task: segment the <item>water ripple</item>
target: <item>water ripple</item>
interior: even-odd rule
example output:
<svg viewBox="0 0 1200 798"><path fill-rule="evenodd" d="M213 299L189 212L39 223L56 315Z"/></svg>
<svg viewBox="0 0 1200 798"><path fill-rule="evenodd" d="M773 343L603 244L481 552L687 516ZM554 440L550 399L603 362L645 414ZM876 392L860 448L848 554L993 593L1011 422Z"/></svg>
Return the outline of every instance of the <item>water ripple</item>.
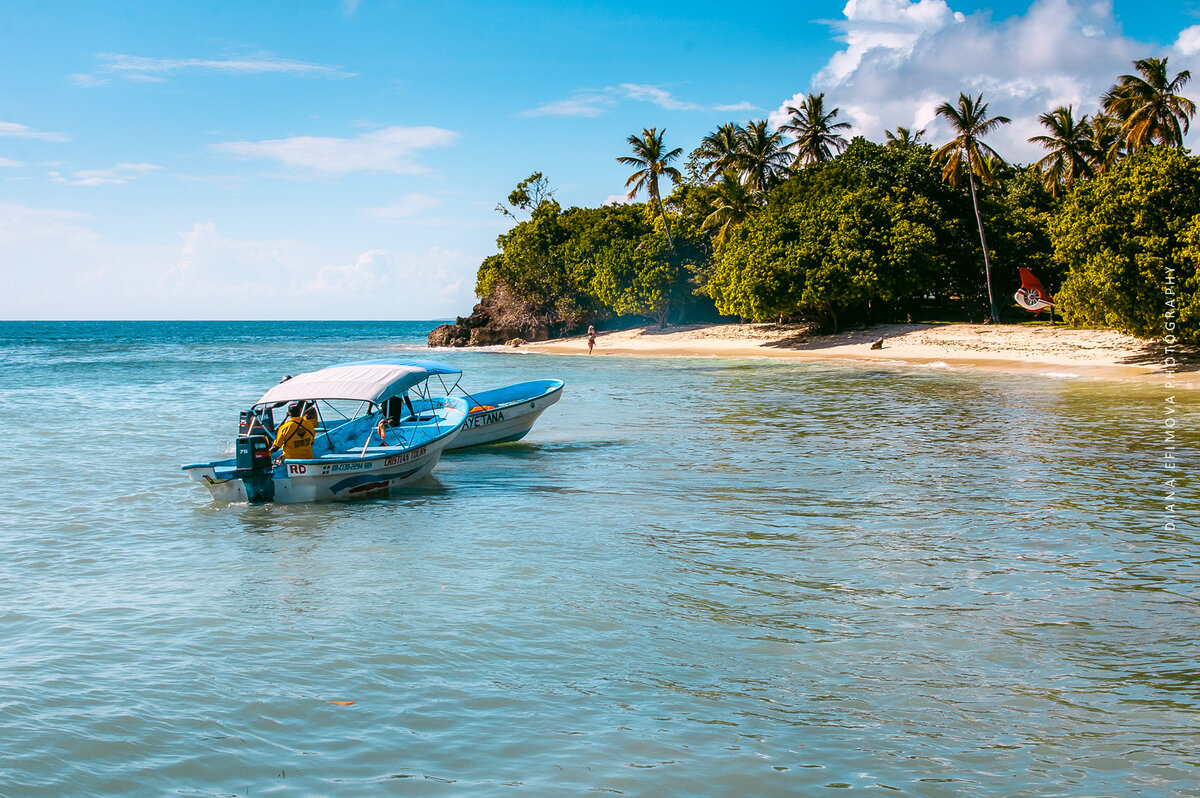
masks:
<svg viewBox="0 0 1200 798"><path fill-rule="evenodd" d="M216 506L177 467L228 447L237 407L285 372L419 345L418 328L346 325L276 334L259 325L0 329L8 369L0 371L0 413L14 440L0 454L0 772L0 795L426 794L431 795L809 795L838 789L871 796L1193 795L1200 711L1194 538L1190 530L1162 531L1154 388L929 369L850 368L768 361L637 360L446 351L479 386L557 375L569 388L525 442L445 457L434 480L384 499L340 506Z"/></svg>

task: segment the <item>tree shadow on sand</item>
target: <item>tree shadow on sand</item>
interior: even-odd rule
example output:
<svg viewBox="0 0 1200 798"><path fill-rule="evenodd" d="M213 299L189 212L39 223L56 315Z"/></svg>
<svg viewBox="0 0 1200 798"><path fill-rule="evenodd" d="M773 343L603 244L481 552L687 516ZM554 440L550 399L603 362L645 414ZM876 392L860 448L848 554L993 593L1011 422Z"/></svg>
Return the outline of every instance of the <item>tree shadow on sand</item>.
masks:
<svg viewBox="0 0 1200 798"><path fill-rule="evenodd" d="M913 323L888 325L872 328L851 330L833 334L817 334L814 328L807 326L798 328L794 325L777 326L780 332L788 331L794 333L781 339L763 343L762 347L803 351L853 344L869 344L883 337L886 345L886 339L897 337L910 333L934 328L938 325Z"/></svg>
<svg viewBox="0 0 1200 798"><path fill-rule="evenodd" d="M1158 366L1160 371L1167 370L1172 370L1179 373L1192 373L1200 371L1200 347L1183 344L1175 344L1170 346L1171 351L1169 355L1166 351L1167 345L1159 341L1147 341L1138 353L1122 359L1121 364L1148 366ZM1174 365L1168 365L1167 357L1174 357Z"/></svg>

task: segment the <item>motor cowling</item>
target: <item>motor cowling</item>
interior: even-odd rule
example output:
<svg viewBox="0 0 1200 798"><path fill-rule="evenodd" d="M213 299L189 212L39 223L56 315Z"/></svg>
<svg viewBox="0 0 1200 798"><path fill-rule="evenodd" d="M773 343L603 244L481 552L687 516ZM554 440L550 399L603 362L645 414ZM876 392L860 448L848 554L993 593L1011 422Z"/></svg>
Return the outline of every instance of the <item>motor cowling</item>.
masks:
<svg viewBox="0 0 1200 798"><path fill-rule="evenodd" d="M257 415L253 409L240 411L239 418L238 436L261 435L273 436L275 431L272 408L266 407Z"/></svg>
<svg viewBox="0 0 1200 798"><path fill-rule="evenodd" d="M270 453L270 441L265 435L243 435L236 438L235 455L236 476L242 480L246 490L248 500L252 503L262 503L272 501L274 497L274 483Z"/></svg>

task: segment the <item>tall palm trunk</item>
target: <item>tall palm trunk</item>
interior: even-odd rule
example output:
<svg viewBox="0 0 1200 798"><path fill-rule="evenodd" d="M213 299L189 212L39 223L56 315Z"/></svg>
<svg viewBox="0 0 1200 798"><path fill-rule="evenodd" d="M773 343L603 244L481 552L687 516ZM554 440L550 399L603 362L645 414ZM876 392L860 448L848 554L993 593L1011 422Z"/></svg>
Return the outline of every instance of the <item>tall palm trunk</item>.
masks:
<svg viewBox="0 0 1200 798"><path fill-rule="evenodd" d="M988 247L978 203L973 175L973 170L968 170L969 183L973 205L979 231L985 266L985 275L991 312L992 323L999 324L998 310L993 294Z"/></svg>
<svg viewBox="0 0 1200 798"><path fill-rule="evenodd" d="M661 198L658 191L657 181L656 176L652 181L650 187L650 194L660 213L662 219L670 250L672 255L676 254L667 219ZM666 307L657 319L660 329L665 329L666 323L670 310L670 297L668 294L668 301Z"/></svg>
<svg viewBox="0 0 1200 798"><path fill-rule="evenodd" d="M652 179L650 187L650 192L654 201L657 206L664 224L665 231L671 251L674 253L675 250L667 219L658 189L657 174Z"/></svg>
<svg viewBox="0 0 1200 798"><path fill-rule="evenodd" d="M673 253L675 251L672 237L661 199L656 198L656 203L660 212L660 215L664 224L664 228L668 241L670 247Z"/></svg>

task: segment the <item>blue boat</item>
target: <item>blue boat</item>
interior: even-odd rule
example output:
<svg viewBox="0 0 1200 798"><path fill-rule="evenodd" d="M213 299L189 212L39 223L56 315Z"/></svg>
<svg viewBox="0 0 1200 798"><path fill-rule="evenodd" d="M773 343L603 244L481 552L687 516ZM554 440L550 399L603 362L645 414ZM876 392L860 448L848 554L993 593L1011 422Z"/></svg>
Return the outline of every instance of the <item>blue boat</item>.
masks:
<svg viewBox="0 0 1200 798"><path fill-rule="evenodd" d="M517 441L527 435L534 423L544 410L559 400L565 383L556 379L543 379L525 382L480 392L464 393L471 405L468 418L461 431L447 447L449 451L490 444Z"/></svg>
<svg viewBox="0 0 1200 798"><path fill-rule="evenodd" d="M316 502L377 496L427 476L467 422L469 408L466 399L448 396L461 377L461 368L422 360L375 360L342 364L288 378L266 392L250 409L243 411L234 457L182 466L192 480L206 485L215 500L230 502ZM316 432L311 458L287 459L272 457L268 447L275 434L274 410L294 402L316 409Z"/></svg>

